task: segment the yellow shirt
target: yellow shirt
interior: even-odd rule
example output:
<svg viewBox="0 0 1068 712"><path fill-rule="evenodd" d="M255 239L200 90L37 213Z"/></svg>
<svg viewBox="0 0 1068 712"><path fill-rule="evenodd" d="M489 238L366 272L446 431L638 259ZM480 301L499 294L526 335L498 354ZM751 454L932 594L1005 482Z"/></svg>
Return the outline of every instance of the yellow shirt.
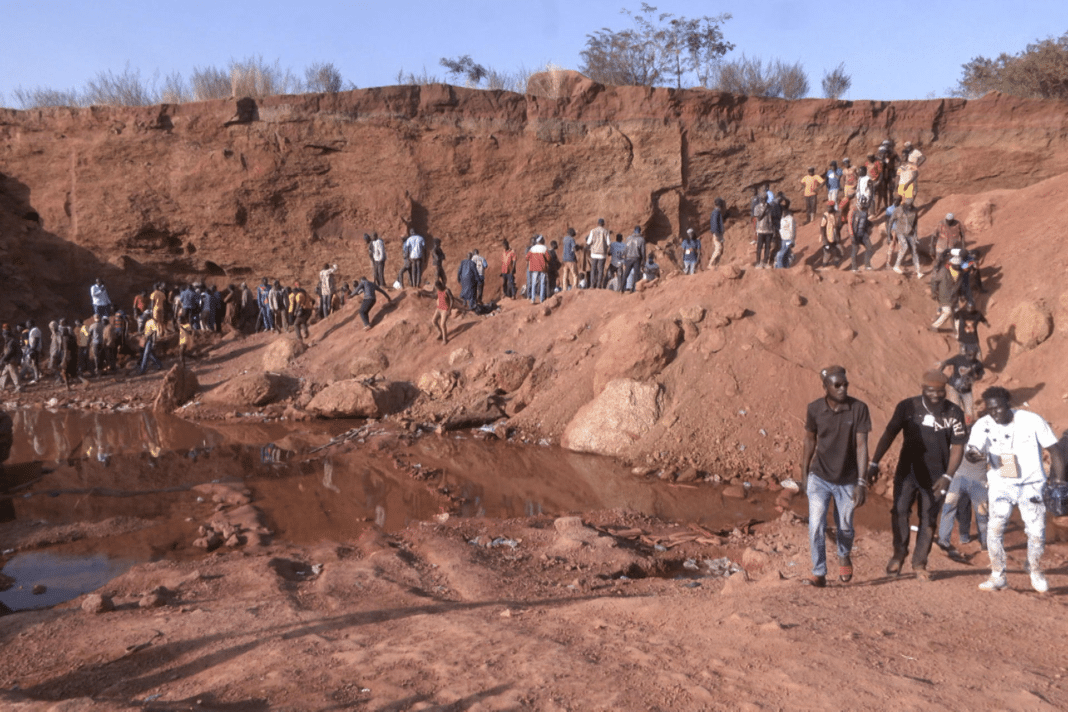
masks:
<svg viewBox="0 0 1068 712"><path fill-rule="evenodd" d="M807 175L802 177L801 181L804 188L804 196L809 197L817 195L819 188L825 181L821 176L815 175Z"/></svg>

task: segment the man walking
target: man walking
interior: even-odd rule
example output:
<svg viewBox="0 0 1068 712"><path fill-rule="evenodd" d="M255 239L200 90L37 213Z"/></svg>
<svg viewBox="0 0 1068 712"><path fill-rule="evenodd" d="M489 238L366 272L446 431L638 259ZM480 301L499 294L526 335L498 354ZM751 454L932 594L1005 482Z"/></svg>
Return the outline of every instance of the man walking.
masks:
<svg viewBox="0 0 1068 712"><path fill-rule="evenodd" d="M1051 482L1058 484L1065 481L1065 463L1055 435L1047 422L1035 413L1010 408L1011 395L1005 388L995 386L985 390L982 395L987 413L975 423L968 441L965 457L972 463L985 461L988 467L989 513L987 544L991 567L990 579L978 585L981 590L994 591L1007 588L1005 548L1003 540L1005 529L1014 507L1019 509L1027 537L1027 560L1032 588L1041 593L1048 591L1048 583L1041 569L1041 558L1044 552L1046 509L1043 499L1043 492L1047 479L1043 463L1043 448L1049 453L1051 465Z"/></svg>
<svg viewBox="0 0 1068 712"><path fill-rule="evenodd" d="M805 582L819 588L826 587L827 566L825 541L827 512L833 499L840 582L850 582L853 574L851 555L854 537L853 516L855 508L864 505L868 483L864 476L868 453L867 437L871 429L870 413L866 404L848 395L848 383L845 368L831 365L820 372L825 395L809 404L806 415L804 449L800 467L801 481L809 502L809 538L813 576Z"/></svg>
<svg viewBox="0 0 1068 712"><path fill-rule="evenodd" d="M927 562L945 493L961 461L967 436L963 411L946 399L946 376L940 371L931 371L923 375L921 395L908 398L899 402L876 447L869 468L869 480L878 476L879 463L898 434L903 432L903 442L894 476L892 518L892 528L894 552L886 568L887 574L897 576L908 552L910 535L910 512L914 502L918 502L919 526L912 558L912 567L918 580L929 581Z"/></svg>

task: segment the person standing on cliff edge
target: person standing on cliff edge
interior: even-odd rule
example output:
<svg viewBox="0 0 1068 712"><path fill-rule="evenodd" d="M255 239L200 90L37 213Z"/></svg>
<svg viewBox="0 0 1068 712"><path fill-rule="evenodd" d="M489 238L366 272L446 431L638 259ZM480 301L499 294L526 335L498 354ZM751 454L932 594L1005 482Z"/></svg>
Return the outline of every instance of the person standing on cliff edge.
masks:
<svg viewBox="0 0 1068 712"><path fill-rule="evenodd" d="M868 456L868 433L872 430L869 409L865 403L849 396L846 369L836 364L819 371L825 394L807 406L803 454L800 466L801 486L807 494L809 506L809 539L812 564L812 577L803 582L818 588L825 588L827 575L826 528L827 512L833 499L840 582L847 583L852 580L853 570L851 555L854 538L853 511L865 503L868 484L865 473Z"/></svg>

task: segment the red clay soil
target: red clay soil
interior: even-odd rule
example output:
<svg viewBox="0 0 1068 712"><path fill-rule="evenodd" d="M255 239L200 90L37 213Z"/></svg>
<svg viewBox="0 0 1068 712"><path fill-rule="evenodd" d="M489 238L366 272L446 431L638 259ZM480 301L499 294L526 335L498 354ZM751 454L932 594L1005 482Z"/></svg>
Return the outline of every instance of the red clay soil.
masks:
<svg viewBox="0 0 1068 712"><path fill-rule="evenodd" d="M10 709L126 709L611 710L910 709L1062 709L1068 705L1064 641L1057 625L1068 589L1068 546L1054 541L1046 551L1051 593L1031 594L1023 568L1022 533L1011 533L1010 592L980 593L988 562L972 543L966 565L932 553L933 582L886 578L888 501L877 495L866 507L852 583L818 591L798 585L809 569L805 523L793 514L753 527L706 531L614 510L576 513L585 521L450 519L311 544L276 541L261 548L139 565L104 588L119 610L84 614L78 600L55 609L0 617L0 688ZM490 256L499 237L560 232L572 220L584 231L601 215L613 225L647 225L661 254L679 230L703 220L716 194L742 207L747 185L772 177L792 196L804 167L872 148L886 135L920 142L925 154L921 235L949 211L962 219L983 255L986 385L998 383L1060 430L1068 425L1068 367L1063 356L1068 316L1060 217L1068 207L1068 151L1064 151L1064 105L992 96L977 102L777 102L693 91L610 89L578 83L570 98L555 100L443 87L389 88L325 97L279 97L262 102L255 121L224 125L237 111L227 102L136 110L90 109L3 113L4 225L10 285L0 301L5 319L86 311L82 293L99 273L123 293L154 278L216 274L220 283L267 273L310 280L323 261L338 261L349 278L363 270L367 257L354 237L374 228L393 237L408 222L442 237L450 256L477 246ZM271 418L305 419L313 397L337 381L360 379L415 386L386 421L446 431L463 422L500 419L513 438L567 444L613 381L653 388L652 415L612 452L639 476L696 481L661 484L716 502L726 490L712 482L749 483L756 495L797 471L805 403L819 396L818 368L836 362L848 368L852 393L873 407L873 446L897 401L917 393L922 372L957 351L952 336L926 330L936 308L925 283L884 270L881 250L873 272L812 271L816 225L798 230L802 264L790 270L753 270L746 221L734 218L722 267L686 278L664 257L665 278L633 296L590 290L558 294L542 305L506 300L496 316L455 315L449 345L432 340L430 294L398 291L365 333L351 304L313 328L308 350L277 361L291 337L225 335L190 365L202 389L181 416L234 422L249 406L209 403L238 376L275 371L291 388L259 411ZM13 398L19 407L148 405L161 381L153 377L96 379L70 393L38 385ZM724 555L746 569L728 579L674 577ZM140 597L162 585L168 590L163 607L138 608ZM0 527L4 548L32 546Z"/></svg>

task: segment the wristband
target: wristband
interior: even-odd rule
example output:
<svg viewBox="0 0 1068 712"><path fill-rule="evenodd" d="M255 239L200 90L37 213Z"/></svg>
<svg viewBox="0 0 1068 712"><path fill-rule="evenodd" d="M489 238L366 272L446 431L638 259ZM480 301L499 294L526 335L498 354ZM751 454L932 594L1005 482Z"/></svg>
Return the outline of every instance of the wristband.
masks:
<svg viewBox="0 0 1068 712"><path fill-rule="evenodd" d="M879 461L873 460L869 463L869 468L873 467L878 468L880 465Z"/></svg>
<svg viewBox="0 0 1068 712"><path fill-rule="evenodd" d="M857 486L868 488L868 484L867 482L863 480L859 480L857 484Z"/></svg>

